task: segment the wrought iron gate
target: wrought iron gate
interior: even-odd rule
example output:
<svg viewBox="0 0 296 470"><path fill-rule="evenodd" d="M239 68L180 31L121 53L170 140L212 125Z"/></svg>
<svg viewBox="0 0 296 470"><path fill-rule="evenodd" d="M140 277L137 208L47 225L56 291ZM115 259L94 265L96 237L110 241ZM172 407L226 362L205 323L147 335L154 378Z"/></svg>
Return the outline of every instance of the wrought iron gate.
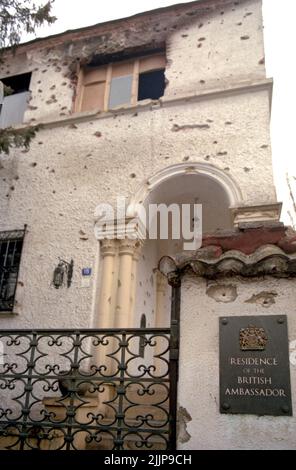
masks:
<svg viewBox="0 0 296 470"><path fill-rule="evenodd" d="M0 332L0 345L3 349L2 363L0 367L0 449L47 449L51 450L72 449L147 449L151 450L174 449L176 444L176 393L178 366L178 323L173 312L171 328L164 329L60 330L9 330Z"/></svg>

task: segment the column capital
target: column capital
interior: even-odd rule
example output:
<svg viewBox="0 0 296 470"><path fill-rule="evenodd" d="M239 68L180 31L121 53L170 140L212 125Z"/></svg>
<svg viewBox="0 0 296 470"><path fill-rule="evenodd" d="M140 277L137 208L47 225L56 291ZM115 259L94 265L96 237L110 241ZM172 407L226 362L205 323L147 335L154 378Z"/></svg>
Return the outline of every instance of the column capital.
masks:
<svg viewBox="0 0 296 470"><path fill-rule="evenodd" d="M141 240L133 239L125 238L127 239L122 239L118 241L119 245L119 256L126 255L130 255L136 258L141 248L142 244Z"/></svg>
<svg viewBox="0 0 296 470"><path fill-rule="evenodd" d="M118 245L117 240L109 239L103 239L100 241L101 245L100 252L103 257L108 256L115 256L118 250Z"/></svg>

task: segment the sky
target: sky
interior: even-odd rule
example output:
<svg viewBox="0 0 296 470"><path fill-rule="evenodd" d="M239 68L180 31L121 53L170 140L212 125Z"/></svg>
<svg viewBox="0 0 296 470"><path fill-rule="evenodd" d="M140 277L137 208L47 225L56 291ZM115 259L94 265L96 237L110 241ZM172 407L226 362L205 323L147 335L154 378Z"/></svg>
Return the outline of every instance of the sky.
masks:
<svg viewBox="0 0 296 470"><path fill-rule="evenodd" d="M272 106L271 129L274 175L278 200L284 202L282 220L288 224L292 224L291 215L296 225L296 213L291 202L287 180L287 175L296 200L296 164L294 138L296 131L295 111L296 107L296 57L295 53L296 39L295 25L296 11L296 0L263 0L263 9L264 31L267 76L274 79L273 101ZM110 0L106 1L98 0L55 0L53 9L53 13L58 19L54 25L39 28L37 37L60 33L68 29L74 29L118 18L126 17L141 12L179 3L190 3L183 0L178 1L162 0ZM35 0L35 3L44 3L45 0ZM25 41L35 37L24 37Z"/></svg>

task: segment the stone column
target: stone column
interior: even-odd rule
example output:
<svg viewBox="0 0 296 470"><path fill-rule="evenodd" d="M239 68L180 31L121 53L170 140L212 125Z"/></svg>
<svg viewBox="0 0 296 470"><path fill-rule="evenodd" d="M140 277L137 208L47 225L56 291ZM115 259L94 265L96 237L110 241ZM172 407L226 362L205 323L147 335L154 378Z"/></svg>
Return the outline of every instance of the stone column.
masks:
<svg viewBox="0 0 296 470"><path fill-rule="evenodd" d="M117 328L129 328L129 322L131 317L130 313L132 290L132 276L134 264L134 258L136 250L139 248L140 244L139 240L133 239L123 239L119 241L119 263L118 282L117 297L115 313L115 323Z"/></svg>
<svg viewBox="0 0 296 470"><path fill-rule="evenodd" d="M137 277L137 273L138 263L143 245L143 241L139 241L139 244L135 249L133 256L132 270L131 279L131 287L130 300L129 315L129 319L128 323L131 328L134 328L138 326L135 323L135 301L136 297Z"/></svg>
<svg viewBox="0 0 296 470"><path fill-rule="evenodd" d="M167 312L168 303L167 300L168 290L169 288L167 279L161 272L157 271L156 279L157 281L156 309L155 327L162 327L169 326L169 312Z"/></svg>
<svg viewBox="0 0 296 470"><path fill-rule="evenodd" d="M101 241L102 268L101 279L100 297L99 304L99 315L98 322L100 328L114 328L114 312L112 308L112 299L114 280L115 270L116 266L115 265L117 250L117 241L105 239Z"/></svg>

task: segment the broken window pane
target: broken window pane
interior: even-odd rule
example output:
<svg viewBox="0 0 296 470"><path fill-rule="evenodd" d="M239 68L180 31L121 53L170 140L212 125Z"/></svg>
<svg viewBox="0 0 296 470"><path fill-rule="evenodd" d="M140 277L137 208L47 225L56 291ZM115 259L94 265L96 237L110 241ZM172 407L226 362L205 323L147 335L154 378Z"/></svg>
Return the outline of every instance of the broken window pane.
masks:
<svg viewBox="0 0 296 470"><path fill-rule="evenodd" d="M27 73L11 77L2 78L4 96L2 106L0 110L0 128L6 128L23 122L25 112L27 108L30 93L29 92L31 73Z"/></svg>
<svg viewBox="0 0 296 470"><path fill-rule="evenodd" d="M142 73L139 76L138 100L139 101L147 99L158 99L164 95L165 84L165 80L164 69L159 70Z"/></svg>
<svg viewBox="0 0 296 470"><path fill-rule="evenodd" d="M113 108L120 105L125 104L129 104L131 101L132 86L133 76L131 75L124 76L112 78L111 83L109 101L109 108Z"/></svg>
<svg viewBox="0 0 296 470"><path fill-rule="evenodd" d="M7 96L4 98L0 116L0 128L4 128L12 126L18 124L22 123L24 118L24 114L27 108L30 92L25 92Z"/></svg>

